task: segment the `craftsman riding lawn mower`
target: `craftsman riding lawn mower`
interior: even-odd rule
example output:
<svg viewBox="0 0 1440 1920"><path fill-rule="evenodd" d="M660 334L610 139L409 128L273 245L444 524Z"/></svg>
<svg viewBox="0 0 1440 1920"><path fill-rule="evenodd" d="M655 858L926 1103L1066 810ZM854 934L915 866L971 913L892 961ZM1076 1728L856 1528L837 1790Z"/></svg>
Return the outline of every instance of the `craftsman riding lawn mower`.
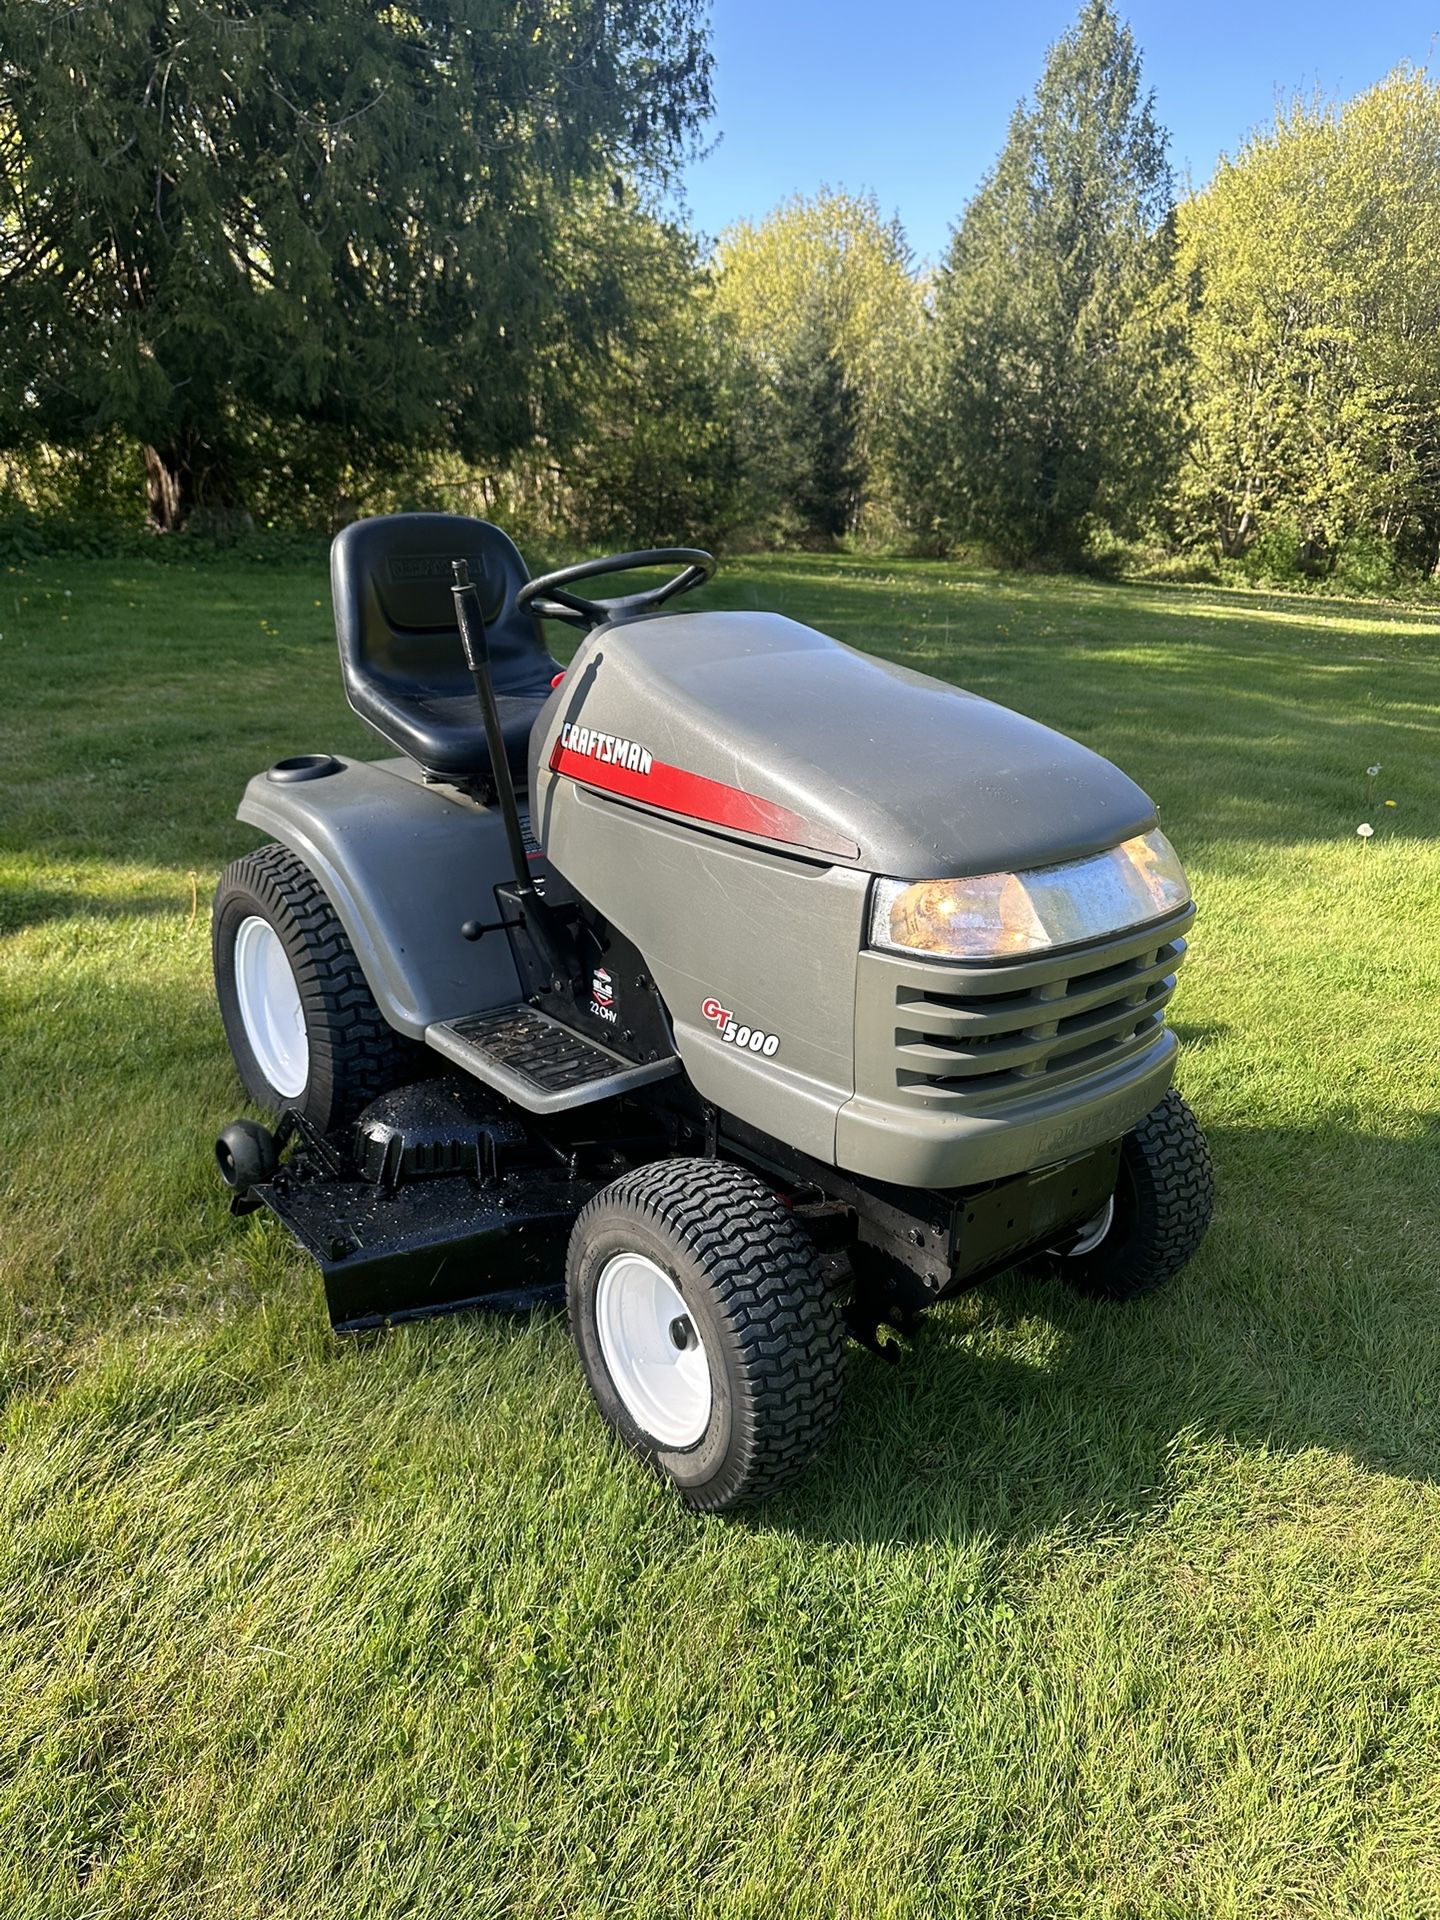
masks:
<svg viewBox="0 0 1440 1920"><path fill-rule="evenodd" d="M1126 1301L1168 1281L1194 1253L1210 1217L1213 1180L1202 1132L1171 1084L1177 1044L1163 1022L1195 907L1147 795L1093 752L1001 706L860 652L778 614L671 609L715 571L710 555L684 548L611 555L535 579L499 528L459 516L416 514L363 520L339 534L331 560L337 634L349 702L400 755L368 762L318 753L282 760L249 782L238 815L270 840L226 869L214 904L214 964L224 1026L245 1088L276 1126L236 1120L216 1145L236 1213L267 1206L321 1266L332 1324L350 1330L466 1306L524 1307L563 1290L580 1361L605 1421L697 1509L722 1510L790 1480L835 1425L848 1340L889 1352L923 1309L1008 1267L1038 1261L1091 1296ZM593 578L664 567L661 584L607 599L578 591ZM546 618L584 634L566 671L545 650Z"/></svg>

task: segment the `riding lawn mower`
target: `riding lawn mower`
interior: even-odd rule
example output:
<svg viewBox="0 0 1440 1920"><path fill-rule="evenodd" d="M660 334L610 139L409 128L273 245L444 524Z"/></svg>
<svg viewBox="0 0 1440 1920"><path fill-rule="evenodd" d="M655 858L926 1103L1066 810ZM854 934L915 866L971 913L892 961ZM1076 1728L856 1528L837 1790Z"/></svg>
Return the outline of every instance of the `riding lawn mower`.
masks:
<svg viewBox="0 0 1440 1920"><path fill-rule="evenodd" d="M1209 1222L1213 1181L1202 1132L1172 1085L1177 1042L1163 1024L1195 906L1148 796L1094 752L1002 706L858 651L777 613L673 610L716 566L694 548L613 554L534 579L501 529L457 515L407 514L357 521L334 541L331 582L346 695L397 756L369 761L316 752L282 760L249 781L238 817L270 838L224 872L212 920L218 1002L242 1083L274 1125L238 1119L216 1143L235 1213L268 1207L320 1266L332 1325L345 1331L468 1306L527 1308L564 1292L580 1362L604 1420L697 1510L721 1511L786 1483L832 1431L851 1342L889 1353L925 1309L1014 1265L1039 1264L1099 1299L1127 1300L1159 1287L1189 1261ZM590 580L661 567L660 584L605 599L579 591ZM584 635L567 669L547 653L542 622L566 622Z"/></svg>

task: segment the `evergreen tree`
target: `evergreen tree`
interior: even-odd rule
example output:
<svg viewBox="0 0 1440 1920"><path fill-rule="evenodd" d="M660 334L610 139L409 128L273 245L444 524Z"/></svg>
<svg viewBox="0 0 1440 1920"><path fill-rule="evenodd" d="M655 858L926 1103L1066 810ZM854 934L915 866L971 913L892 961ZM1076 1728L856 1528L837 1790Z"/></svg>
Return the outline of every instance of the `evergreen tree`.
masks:
<svg viewBox="0 0 1440 1920"><path fill-rule="evenodd" d="M258 418L303 423L349 446L452 447L467 457L502 455L533 437L566 363L555 349L565 299L550 249L575 183L666 164L709 106L709 59L701 0L439 0L418 9L336 0L110 0L88 7L0 0L0 394L0 433L16 441L76 442L115 427L145 444L155 523L178 526L198 502L225 506L235 498L239 446ZM604 316L568 316L570 359L589 350Z"/></svg>
<svg viewBox="0 0 1440 1920"><path fill-rule="evenodd" d="M698 264L693 236L630 202L616 203L577 206L565 258L571 301L593 308L597 300L613 320L582 380L574 382L566 430L545 449L553 476L551 519L573 532L618 549L668 544L719 545L741 517L743 478L740 439L744 406L734 390L736 363L723 323L715 313L713 282Z"/></svg>
<svg viewBox="0 0 1440 1920"><path fill-rule="evenodd" d="M807 544L833 543L856 528L866 476L860 446L861 424L859 398L822 314L813 311L804 318L787 347L775 377L774 478L778 492L796 517L795 533Z"/></svg>
<svg viewBox="0 0 1440 1920"><path fill-rule="evenodd" d="M1076 557L1096 514L1122 521L1150 493L1173 448L1173 411L1150 400L1168 340L1141 324L1171 255L1172 178L1151 94L1142 94L1134 38L1106 0L1087 0L1074 27L1052 48L1032 103L1016 108L1005 149L954 233L937 288L928 377L923 384L927 431L910 435L910 463L916 495L929 501L939 534L983 540L1010 556Z"/></svg>

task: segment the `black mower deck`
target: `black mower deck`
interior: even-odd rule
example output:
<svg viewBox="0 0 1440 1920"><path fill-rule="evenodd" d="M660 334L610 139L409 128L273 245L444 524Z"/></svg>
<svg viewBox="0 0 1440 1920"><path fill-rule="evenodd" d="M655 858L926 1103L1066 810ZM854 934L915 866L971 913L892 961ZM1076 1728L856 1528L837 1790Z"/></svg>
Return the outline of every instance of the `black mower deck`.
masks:
<svg viewBox="0 0 1440 1920"><path fill-rule="evenodd" d="M565 1247L577 1210L594 1188L557 1176L508 1181L502 1189L485 1192L467 1175L432 1178L387 1191L361 1180L296 1181L283 1170L276 1180L255 1191L321 1267L332 1325L344 1331L471 1306L516 1310L561 1298Z"/></svg>
<svg viewBox="0 0 1440 1920"><path fill-rule="evenodd" d="M474 1077L531 1113L554 1113L588 1105L668 1077L678 1067L675 1055L640 1063L625 1059L533 1006L521 1003L430 1026L426 1033L427 1044Z"/></svg>
<svg viewBox="0 0 1440 1920"><path fill-rule="evenodd" d="M610 1147L571 1133L562 1144L537 1141L482 1088L456 1073L403 1085L373 1100L354 1123L322 1136L297 1112L287 1110L275 1135L240 1121L224 1135L244 1154L269 1140L268 1162L240 1175L232 1163L233 1211L269 1207L321 1268L332 1325L347 1330L472 1306L524 1309L561 1295L567 1241L577 1213L622 1164Z"/></svg>

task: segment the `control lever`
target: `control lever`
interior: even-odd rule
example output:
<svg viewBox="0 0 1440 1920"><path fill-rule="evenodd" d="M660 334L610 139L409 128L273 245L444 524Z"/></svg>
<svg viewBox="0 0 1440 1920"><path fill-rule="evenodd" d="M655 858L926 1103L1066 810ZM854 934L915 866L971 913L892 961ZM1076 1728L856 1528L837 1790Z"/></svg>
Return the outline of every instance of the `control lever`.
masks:
<svg viewBox="0 0 1440 1920"><path fill-rule="evenodd" d="M463 559L452 562L453 581L452 592L464 655L480 702L492 767L492 776L504 823L519 898L529 907L541 899L531 875L518 810L518 805L490 673L488 640L478 589L470 580L468 563Z"/></svg>

